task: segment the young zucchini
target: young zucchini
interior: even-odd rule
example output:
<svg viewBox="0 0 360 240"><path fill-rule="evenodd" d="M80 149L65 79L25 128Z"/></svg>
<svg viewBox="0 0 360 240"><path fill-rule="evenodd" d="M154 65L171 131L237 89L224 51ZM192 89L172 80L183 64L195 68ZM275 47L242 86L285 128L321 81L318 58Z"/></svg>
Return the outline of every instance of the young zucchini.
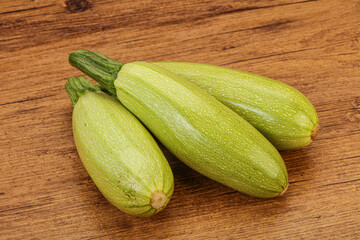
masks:
<svg viewBox="0 0 360 240"><path fill-rule="evenodd" d="M184 77L205 90L220 101L245 119L257 129L279 150L287 150L300 148L310 144L317 134L319 127L317 114L313 106L305 96L292 87L277 81L264 77L249 73L212 65L184 62L157 62L156 64Z"/></svg>
<svg viewBox="0 0 360 240"><path fill-rule="evenodd" d="M143 62L128 63L121 66L105 60L103 55L84 50L80 50L70 54L69 60L71 64L92 77L111 93L116 93L119 100L136 116L144 123L147 127L176 157L195 170L212 179L246 194L263 198L275 197L284 193L288 185L288 178L285 165L280 155L273 145L251 125L238 115L211 96L204 90L198 87L184 78L154 64Z"/></svg>
<svg viewBox="0 0 360 240"><path fill-rule="evenodd" d="M212 65L186 62L156 62L155 64L167 69L175 73L184 77L198 86L204 89L218 100L241 116L251 124L259 131L279 150L289 150L296 149L309 145L315 138L319 129L318 116L311 102L302 94L291 86L268 78L253 74L226 68ZM107 57L99 53L83 50L83 56L94 54L98 57L92 59L99 64L105 63L114 75L103 75L109 80L113 79L123 64ZM116 90L106 81L107 87L114 95ZM97 78L91 75L96 73L86 73L90 76Z"/></svg>
<svg viewBox="0 0 360 240"><path fill-rule="evenodd" d="M173 192L174 185L172 172L168 163L154 139L141 123L117 100L101 91L84 77L76 78L70 78L65 86L73 105L73 134L78 153L88 173L102 194L117 208L126 213L137 216L151 216L163 209L168 203Z"/></svg>

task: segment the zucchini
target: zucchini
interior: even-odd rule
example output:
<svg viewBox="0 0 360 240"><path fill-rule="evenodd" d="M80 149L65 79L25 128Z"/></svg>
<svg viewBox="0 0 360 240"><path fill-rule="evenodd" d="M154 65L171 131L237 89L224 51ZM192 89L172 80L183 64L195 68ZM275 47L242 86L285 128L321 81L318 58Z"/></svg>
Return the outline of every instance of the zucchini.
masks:
<svg viewBox="0 0 360 240"><path fill-rule="evenodd" d="M294 88L285 84L268 78L253 74L226 68L212 65L186 62L156 62L156 64L184 77L205 90L225 105L234 111L246 120L262 133L278 150L288 150L301 148L311 143L316 136L318 132L319 127L317 114L311 102L302 94Z"/></svg>
<svg viewBox="0 0 360 240"><path fill-rule="evenodd" d="M101 91L84 77L76 78L69 78L65 86L74 107L72 122L74 139L78 153L87 171L94 182L106 199L123 212L137 216L151 216L163 209L169 203L174 187L173 175L168 163L156 142L146 129L119 101Z"/></svg>
<svg viewBox="0 0 360 240"><path fill-rule="evenodd" d="M116 94L119 100L179 159L191 168L212 179L243 193L260 198L271 198L280 195L286 191L288 184L288 177L285 165L280 155L274 146L259 132L255 128L242 118L199 87L183 78L157 65L145 62L136 62L119 65L107 60L104 55L84 50L79 50L70 54L69 59L70 63L97 81L112 94Z"/></svg>

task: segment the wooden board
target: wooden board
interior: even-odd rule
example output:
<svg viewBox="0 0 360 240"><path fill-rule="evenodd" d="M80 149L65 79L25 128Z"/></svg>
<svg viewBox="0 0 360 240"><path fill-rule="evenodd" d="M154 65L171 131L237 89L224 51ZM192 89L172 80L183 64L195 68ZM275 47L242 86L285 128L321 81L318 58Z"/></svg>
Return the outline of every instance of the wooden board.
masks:
<svg viewBox="0 0 360 240"><path fill-rule="evenodd" d="M360 231L360 20L360 2L356 0L330 0L226 1L190 0L186 1L44 0L0 0L0 156L0 239L359 239ZM267 200L249 197L208 179L191 170L163 148L175 174L175 191L168 208L152 218L137 218L122 213L104 199L91 180L78 157L72 137L71 122L72 106L63 87L67 77L82 75L67 63L68 53L81 48L101 52L124 63L136 60L155 61L187 61L209 63L260 74L294 86L311 100L318 112L321 126L317 139L309 146L301 150L281 152L289 172L290 188L283 197Z"/></svg>

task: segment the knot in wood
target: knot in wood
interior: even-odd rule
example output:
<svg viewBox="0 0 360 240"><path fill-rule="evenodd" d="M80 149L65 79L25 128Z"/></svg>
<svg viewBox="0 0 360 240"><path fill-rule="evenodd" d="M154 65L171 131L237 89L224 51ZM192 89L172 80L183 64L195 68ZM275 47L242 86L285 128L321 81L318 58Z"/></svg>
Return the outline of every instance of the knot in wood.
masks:
<svg viewBox="0 0 360 240"><path fill-rule="evenodd" d="M85 0L66 0L65 3L65 9L70 13L74 13L86 11L86 10L91 8L91 3L89 1Z"/></svg>

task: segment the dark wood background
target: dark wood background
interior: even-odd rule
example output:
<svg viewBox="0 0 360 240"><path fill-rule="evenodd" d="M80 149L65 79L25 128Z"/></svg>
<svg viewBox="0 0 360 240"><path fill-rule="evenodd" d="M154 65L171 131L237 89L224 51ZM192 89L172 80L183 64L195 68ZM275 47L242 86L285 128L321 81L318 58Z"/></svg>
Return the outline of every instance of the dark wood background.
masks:
<svg viewBox="0 0 360 240"><path fill-rule="evenodd" d="M360 229L360 0L260 0L228 1L192 0L177 1L91 0L0 0L0 157L0 239L359 239ZM321 125L318 137L310 146L300 150L281 152L288 169L290 185L288 192L281 198L266 200L249 197L208 179L189 169L163 148L175 174L175 192L167 208L156 216L149 218L137 218L122 213L104 199L91 180L78 157L72 137L71 122L72 107L64 88L65 80L71 76L81 76L79 72L67 63L68 53L82 48L98 51L118 60L128 62L136 60L155 61L188 61L214 64L267 76L293 86L305 94L317 109Z"/></svg>

